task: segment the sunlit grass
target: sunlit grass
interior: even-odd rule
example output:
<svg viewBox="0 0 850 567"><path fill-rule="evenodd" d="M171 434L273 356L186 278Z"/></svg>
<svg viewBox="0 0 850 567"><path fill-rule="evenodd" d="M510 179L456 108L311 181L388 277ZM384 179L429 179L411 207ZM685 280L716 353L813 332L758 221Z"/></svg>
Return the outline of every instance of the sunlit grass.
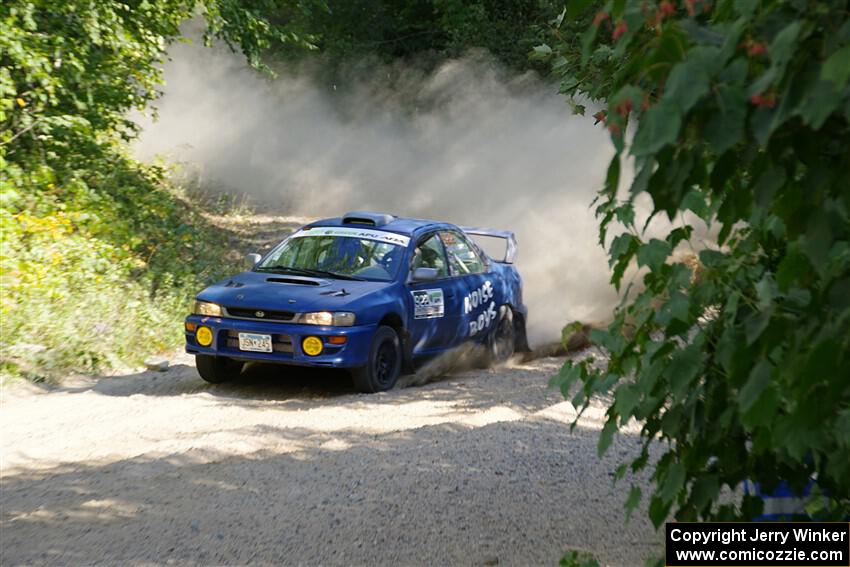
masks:
<svg viewBox="0 0 850 567"><path fill-rule="evenodd" d="M120 156L110 156L100 171L109 172L74 180L63 187L49 181L28 194L4 187L0 212L2 243L0 250L0 373L5 382L19 376L35 381L52 380L69 371L91 373L140 362L148 355L177 348L182 340L182 321L197 290L235 269L226 232L205 222L198 201L167 181L161 168L143 166Z"/></svg>

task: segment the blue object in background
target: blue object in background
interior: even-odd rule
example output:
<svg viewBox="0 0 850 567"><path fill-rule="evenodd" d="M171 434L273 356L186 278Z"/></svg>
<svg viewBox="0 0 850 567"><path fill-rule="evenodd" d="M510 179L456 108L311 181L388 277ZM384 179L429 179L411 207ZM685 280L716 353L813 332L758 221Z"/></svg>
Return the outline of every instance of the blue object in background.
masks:
<svg viewBox="0 0 850 567"><path fill-rule="evenodd" d="M743 483L745 494L754 496L763 499L763 514L757 517L752 521L786 521L811 519L805 510L805 504L815 484L814 480L809 481L801 494L794 493L786 481L781 481L775 490L768 493L763 491L759 483L748 480Z"/></svg>

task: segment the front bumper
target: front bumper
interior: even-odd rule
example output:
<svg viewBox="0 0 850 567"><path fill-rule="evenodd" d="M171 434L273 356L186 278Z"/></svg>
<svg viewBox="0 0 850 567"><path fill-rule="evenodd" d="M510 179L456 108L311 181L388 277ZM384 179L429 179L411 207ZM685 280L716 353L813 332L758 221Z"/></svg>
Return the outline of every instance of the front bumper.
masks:
<svg viewBox="0 0 850 567"><path fill-rule="evenodd" d="M213 341L208 347L201 346L196 340L196 331L189 331L185 325L186 353L228 357L241 360L321 367L353 368L366 365L373 335L378 325L367 325L347 327L320 326L285 323L267 322L195 315L189 315L184 322L194 324L196 329L203 325L212 331ZM274 353L243 351L238 346L238 332L272 335ZM302 351L302 340L310 335L322 340L324 348L320 354L311 357ZM347 339L343 345L331 344L327 341L330 336L337 337L343 336Z"/></svg>

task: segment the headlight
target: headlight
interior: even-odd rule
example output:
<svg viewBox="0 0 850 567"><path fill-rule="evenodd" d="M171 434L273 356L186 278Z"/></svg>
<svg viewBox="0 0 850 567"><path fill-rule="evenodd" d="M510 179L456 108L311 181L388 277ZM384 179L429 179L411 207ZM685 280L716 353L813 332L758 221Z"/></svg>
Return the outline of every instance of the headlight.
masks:
<svg viewBox="0 0 850 567"><path fill-rule="evenodd" d="M327 326L350 326L354 325L355 319L355 314L350 312L328 312L317 312L305 313L300 316L299 322L303 324Z"/></svg>
<svg viewBox="0 0 850 567"><path fill-rule="evenodd" d="M221 307L217 304L203 301L199 301L195 300L193 313L198 315L209 316L215 316L217 317L222 315Z"/></svg>

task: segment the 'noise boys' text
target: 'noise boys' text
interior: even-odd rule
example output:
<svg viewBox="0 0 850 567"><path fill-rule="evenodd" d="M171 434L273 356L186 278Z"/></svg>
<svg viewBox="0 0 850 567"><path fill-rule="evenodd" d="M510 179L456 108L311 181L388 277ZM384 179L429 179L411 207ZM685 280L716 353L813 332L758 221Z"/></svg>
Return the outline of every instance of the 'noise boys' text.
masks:
<svg viewBox="0 0 850 567"><path fill-rule="evenodd" d="M491 282L488 280L479 288L473 291L464 298L464 315L468 314L480 306L484 306L489 300L490 302L486 309L481 312L476 318L470 321L469 326L469 335L472 336L486 329L496 319L497 313L493 299L494 297L494 290Z"/></svg>

